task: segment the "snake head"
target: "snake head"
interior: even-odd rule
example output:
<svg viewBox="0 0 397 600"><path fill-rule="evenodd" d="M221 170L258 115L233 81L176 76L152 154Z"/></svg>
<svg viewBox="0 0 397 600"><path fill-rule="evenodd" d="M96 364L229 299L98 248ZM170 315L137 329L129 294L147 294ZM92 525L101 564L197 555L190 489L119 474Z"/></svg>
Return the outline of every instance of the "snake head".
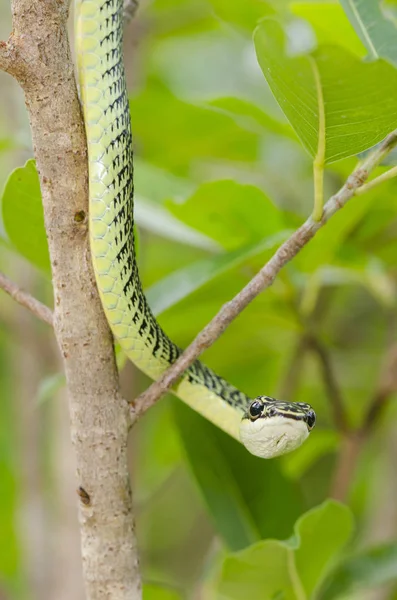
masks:
<svg viewBox="0 0 397 600"><path fill-rule="evenodd" d="M265 458L272 458L289 452L300 446L308 438L310 431L314 428L316 420L315 412L309 404L280 401L266 396L259 396L252 401L243 417L240 427L240 438L244 446L254 455Z"/></svg>

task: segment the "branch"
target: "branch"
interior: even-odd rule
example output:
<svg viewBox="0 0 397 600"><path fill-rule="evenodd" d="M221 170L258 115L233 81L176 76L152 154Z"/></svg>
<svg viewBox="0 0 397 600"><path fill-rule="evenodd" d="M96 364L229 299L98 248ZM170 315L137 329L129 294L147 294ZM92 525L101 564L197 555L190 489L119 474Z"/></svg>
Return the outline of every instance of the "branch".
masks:
<svg viewBox="0 0 397 600"><path fill-rule="evenodd" d="M397 392L397 344L393 344L388 351L385 362L377 389L369 406L368 411L363 423L362 428L363 433L368 433L375 427L386 403L393 394Z"/></svg>
<svg viewBox="0 0 397 600"><path fill-rule="evenodd" d="M119 391L118 374L113 353L113 340L101 306L90 261L86 221L74 217L88 212L88 171L85 133L70 54L67 27L69 0L12 0L13 26L13 45L25 71L15 74L23 89L31 127L33 145L40 182L51 264L54 293L54 328L66 375L72 439L77 463L76 487L78 491L84 581L87 600L141 600L141 583L128 471L127 439L129 424L129 408Z"/></svg>
<svg viewBox="0 0 397 600"><path fill-rule="evenodd" d="M18 303L26 308L37 317L51 326L53 326L53 315L51 310L46 306L26 292L22 290L4 274L0 271L0 288L4 290L8 294Z"/></svg>
<svg viewBox="0 0 397 600"><path fill-rule="evenodd" d="M330 496L341 501L345 501L350 488L357 465L360 457L361 451L364 445L379 421L379 418L386 404L392 395L397 392L397 344L393 344L389 349L386 355L385 362L379 382L369 406L367 413L361 426L358 430L347 433L344 438L342 444L339 454L331 487Z"/></svg>
<svg viewBox="0 0 397 600"><path fill-rule="evenodd" d="M316 337L310 336L308 340L309 345L313 351L317 354L321 367L325 388L333 411L335 424L337 428L340 432L347 432L348 428L344 404L340 388L337 381L332 365L328 351Z"/></svg>
<svg viewBox="0 0 397 600"><path fill-rule="evenodd" d="M343 438L338 455L330 489L329 496L334 499L345 503L350 489L364 443L365 437L360 430L356 432L351 432Z"/></svg>
<svg viewBox="0 0 397 600"><path fill-rule="evenodd" d="M385 158L397 143L397 130L388 135L381 145L371 153L362 164L355 169L340 190L330 198L324 207L323 215L320 221L315 221L311 217L280 247L269 261L259 272L231 301L224 305L218 313L198 335L173 365L166 370L164 374L136 399L132 406L132 418L135 419L153 405L180 377L187 368L208 348L217 340L227 327L257 295L272 284L277 274L314 236L319 229L339 210L350 200L367 179L372 170Z"/></svg>

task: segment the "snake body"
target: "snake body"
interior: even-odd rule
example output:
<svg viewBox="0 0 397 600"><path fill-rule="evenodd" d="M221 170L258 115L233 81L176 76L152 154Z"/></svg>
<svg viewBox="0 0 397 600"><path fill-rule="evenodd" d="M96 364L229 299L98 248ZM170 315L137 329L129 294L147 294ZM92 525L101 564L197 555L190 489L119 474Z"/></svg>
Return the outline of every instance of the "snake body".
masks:
<svg viewBox="0 0 397 600"><path fill-rule="evenodd" d="M76 52L81 96L86 130L89 166L89 227L91 252L97 285L104 310L113 333L128 358L150 377L156 380L182 352L166 335L154 317L144 294L139 277L134 247L133 220L133 158L130 114L123 62L123 0L76 0ZM273 456L291 450L302 442L308 435L307 413L312 409L309 405L281 402L268 397L260 397L264 408L259 416L251 414L252 399L197 360L186 372L172 391L194 409L238 440L249 438L246 446L256 454ZM268 433L252 445L249 441L259 428L255 423L259 420L273 425L272 436ZM275 447L274 433L280 437ZM272 414L266 415L270 405ZM288 424L291 431L283 431Z"/></svg>

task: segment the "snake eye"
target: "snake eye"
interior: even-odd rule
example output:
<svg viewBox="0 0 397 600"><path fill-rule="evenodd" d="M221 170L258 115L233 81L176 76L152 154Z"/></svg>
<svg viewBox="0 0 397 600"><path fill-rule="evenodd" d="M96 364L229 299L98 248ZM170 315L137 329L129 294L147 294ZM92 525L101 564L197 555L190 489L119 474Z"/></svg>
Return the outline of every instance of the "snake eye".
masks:
<svg viewBox="0 0 397 600"><path fill-rule="evenodd" d="M316 420L316 415L314 411L315 410L309 410L306 416L306 420L309 430L312 430L315 424Z"/></svg>
<svg viewBox="0 0 397 600"><path fill-rule="evenodd" d="M262 414L264 406L262 402L257 400L254 400L251 404L249 408L249 415L252 421L258 418Z"/></svg>

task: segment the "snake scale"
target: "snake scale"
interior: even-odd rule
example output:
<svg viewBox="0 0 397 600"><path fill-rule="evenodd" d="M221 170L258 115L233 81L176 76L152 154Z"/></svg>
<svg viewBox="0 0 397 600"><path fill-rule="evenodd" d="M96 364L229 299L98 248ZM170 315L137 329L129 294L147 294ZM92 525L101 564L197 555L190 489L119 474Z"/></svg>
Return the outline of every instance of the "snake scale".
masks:
<svg viewBox="0 0 397 600"><path fill-rule="evenodd" d="M76 0L76 51L80 90L86 130L89 166L89 226L91 251L96 280L103 307L112 332L129 359L150 377L156 380L182 352L166 335L154 317L143 292L134 251L133 214L133 151L130 115L123 60L123 0ZM267 396L252 399L197 360L185 373L172 391L181 399L212 422L240 441L254 454L268 458L293 450L306 439L315 422L315 414L310 405L303 403L282 402Z"/></svg>

